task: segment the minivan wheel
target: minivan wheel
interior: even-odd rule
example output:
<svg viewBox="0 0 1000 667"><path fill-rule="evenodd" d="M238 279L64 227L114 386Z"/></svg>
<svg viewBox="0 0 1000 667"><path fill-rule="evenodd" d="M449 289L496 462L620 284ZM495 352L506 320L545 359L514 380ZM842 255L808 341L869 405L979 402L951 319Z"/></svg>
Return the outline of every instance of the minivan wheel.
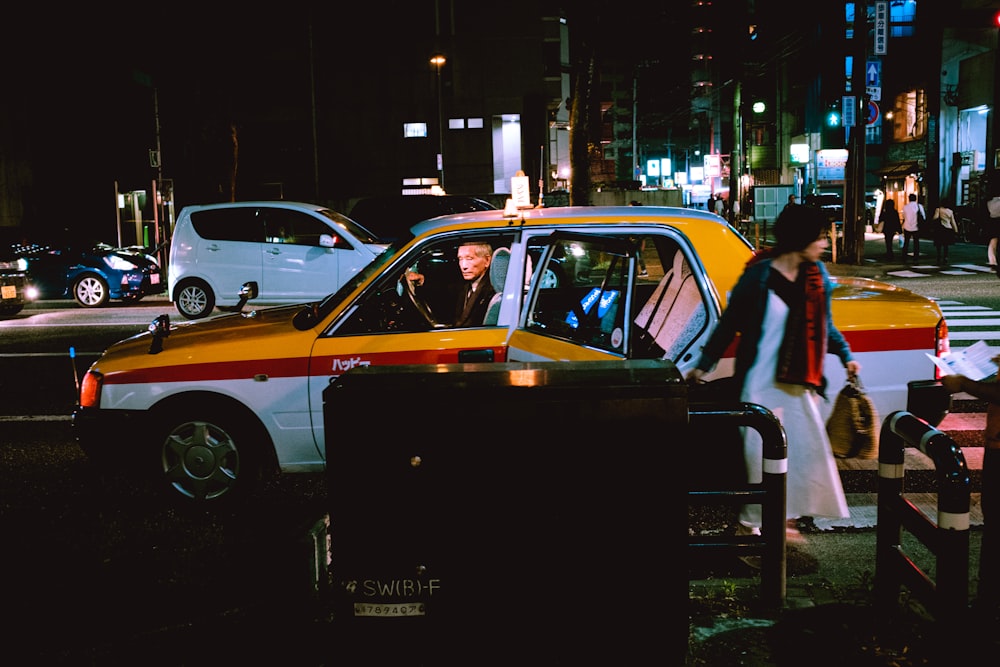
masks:
<svg viewBox="0 0 1000 667"><path fill-rule="evenodd" d="M84 307L91 308L95 308L102 307L108 303L109 297L109 290L107 282L98 275L90 274L85 274L77 279L73 286L73 295L78 304Z"/></svg>
<svg viewBox="0 0 1000 667"><path fill-rule="evenodd" d="M191 320L203 318L211 314L215 306L215 298L210 288L202 281L191 280L180 284L175 291L175 305L180 314L187 319Z"/></svg>

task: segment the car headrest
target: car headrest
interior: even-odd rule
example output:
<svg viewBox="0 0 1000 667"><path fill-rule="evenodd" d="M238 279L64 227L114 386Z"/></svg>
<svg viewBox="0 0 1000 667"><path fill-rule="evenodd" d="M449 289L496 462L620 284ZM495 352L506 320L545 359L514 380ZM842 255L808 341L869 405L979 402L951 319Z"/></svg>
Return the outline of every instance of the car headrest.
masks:
<svg viewBox="0 0 1000 667"><path fill-rule="evenodd" d="M496 249L493 254L490 266L490 280L495 292L502 294L510 261L510 249L503 247Z"/></svg>

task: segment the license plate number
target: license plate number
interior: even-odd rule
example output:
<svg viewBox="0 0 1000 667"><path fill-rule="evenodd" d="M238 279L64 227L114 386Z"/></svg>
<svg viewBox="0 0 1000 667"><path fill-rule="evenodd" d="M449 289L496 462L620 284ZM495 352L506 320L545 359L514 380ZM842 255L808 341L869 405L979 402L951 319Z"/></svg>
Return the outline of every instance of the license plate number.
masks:
<svg viewBox="0 0 1000 667"><path fill-rule="evenodd" d="M16 298L17 294L16 290L16 286L12 285L5 285L0 288L0 293L3 299L12 299Z"/></svg>
<svg viewBox="0 0 1000 667"><path fill-rule="evenodd" d="M354 617L394 617L425 616L425 609L423 603L390 603L382 604L354 603Z"/></svg>
<svg viewBox="0 0 1000 667"><path fill-rule="evenodd" d="M160 283L160 275L156 273L152 273L154 274L150 274L150 280L151 284L155 285Z"/></svg>

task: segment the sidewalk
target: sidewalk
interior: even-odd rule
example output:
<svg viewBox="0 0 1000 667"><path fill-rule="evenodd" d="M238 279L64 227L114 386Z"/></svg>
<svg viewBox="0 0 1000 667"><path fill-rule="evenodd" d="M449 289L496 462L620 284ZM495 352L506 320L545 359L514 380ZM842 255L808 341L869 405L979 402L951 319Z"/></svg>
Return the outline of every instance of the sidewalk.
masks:
<svg viewBox="0 0 1000 667"><path fill-rule="evenodd" d="M923 266L932 267L937 270L935 249L932 241L925 239L920 241L920 258L916 261L905 262L898 245L899 239L897 235L893 260L885 260L886 250L883 235L869 232L865 236L863 263L855 265L834 262L832 250L827 252L824 260L830 275L862 277L885 280L886 276L899 271L907 271ZM955 243L950 247L948 264L939 268L950 275L960 275L964 272L971 273L989 272L986 246L982 244L964 243ZM767 235L763 233L763 225L758 226L756 233L752 226L747 237L751 244L761 247L773 244L774 240L771 230L772 222L767 227ZM843 253L838 253L838 260L843 260Z"/></svg>
<svg viewBox="0 0 1000 667"><path fill-rule="evenodd" d="M898 610L889 620L876 615L873 593L877 536L878 493L850 493L850 487L869 488L878 473L878 460L838 459L851 517L844 520L817 520L801 528L803 540L787 545L786 601L779 611L760 609L759 595L761 583L759 573L735 560L699 563L689 565L689 620L691 625L686 665L740 664L761 667L802 664L823 665L863 664L901 666L939 664L928 659L942 648L940 644L948 640L917 598L904 589ZM982 412L950 412L939 426L961 447L970 473L981 474L983 455L980 436L985 416ZM978 483L974 483L970 494L969 531L969 601L975 601L983 524ZM900 549L933 579L936 575L936 556L904 530ZM972 626L951 651L997 650L997 634ZM934 469L933 462L914 447L904 449L905 471L915 477L922 474L925 479L909 488L925 488L926 475ZM932 521L938 520L937 493L904 493L904 497ZM889 628L881 634L874 632L880 622ZM970 614L970 625L978 618Z"/></svg>

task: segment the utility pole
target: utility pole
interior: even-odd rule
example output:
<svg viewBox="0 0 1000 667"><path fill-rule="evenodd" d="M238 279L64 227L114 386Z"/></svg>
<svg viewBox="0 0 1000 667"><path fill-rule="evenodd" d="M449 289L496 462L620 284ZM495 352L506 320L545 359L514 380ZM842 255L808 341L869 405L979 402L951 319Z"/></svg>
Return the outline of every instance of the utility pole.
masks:
<svg viewBox="0 0 1000 667"><path fill-rule="evenodd" d="M160 133L161 129L160 124L158 101L158 89L154 87L153 92L155 131L155 147L157 178L153 185L154 238L153 244L160 267L166 267L167 254L164 247L161 243L161 239L165 240L169 231L164 224L163 203L163 197L161 191L163 187L163 172Z"/></svg>
<svg viewBox="0 0 1000 667"><path fill-rule="evenodd" d="M641 166L637 149L637 124L638 120L637 107L638 75L638 70L639 66L636 66L633 75L632 107L632 169L631 180L639 180Z"/></svg>
<svg viewBox="0 0 1000 667"><path fill-rule="evenodd" d="M866 222L864 199L866 163L866 133L869 99L866 90L865 72L868 52L867 45L868 27L866 3L855 3L854 28L854 54L851 78L855 101L854 114L854 125L850 129L848 148L848 161L845 175L846 181L844 206L842 263L857 265L863 263Z"/></svg>
<svg viewBox="0 0 1000 667"><path fill-rule="evenodd" d="M739 202L740 215L743 215L745 203L740 201L743 196L741 181L744 163L743 159L744 123L742 95L742 80L737 80L734 87L733 104L733 116L736 120L733 129L734 134L729 166L729 204L728 219L730 223L735 225L738 221L735 216L735 204Z"/></svg>

